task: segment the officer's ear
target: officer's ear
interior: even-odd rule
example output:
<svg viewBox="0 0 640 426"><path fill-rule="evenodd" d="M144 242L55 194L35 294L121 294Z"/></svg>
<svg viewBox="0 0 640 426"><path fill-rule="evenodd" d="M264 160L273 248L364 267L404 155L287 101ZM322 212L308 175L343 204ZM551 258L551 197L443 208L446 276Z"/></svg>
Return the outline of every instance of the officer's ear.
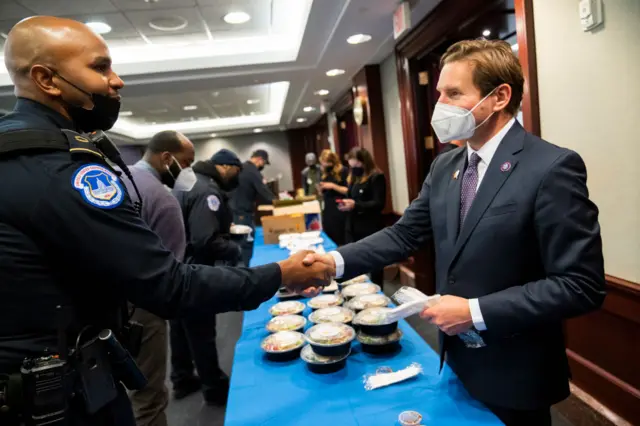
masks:
<svg viewBox="0 0 640 426"><path fill-rule="evenodd" d="M62 92L58 87L54 80L54 76L55 74L52 70L45 66L36 64L31 67L29 71L29 74L32 80L36 85L39 89L48 95L53 97L57 97L61 96Z"/></svg>
<svg viewBox="0 0 640 426"><path fill-rule="evenodd" d="M173 162L173 157L171 153L169 152L162 152L161 154L161 158L163 165L170 166Z"/></svg>

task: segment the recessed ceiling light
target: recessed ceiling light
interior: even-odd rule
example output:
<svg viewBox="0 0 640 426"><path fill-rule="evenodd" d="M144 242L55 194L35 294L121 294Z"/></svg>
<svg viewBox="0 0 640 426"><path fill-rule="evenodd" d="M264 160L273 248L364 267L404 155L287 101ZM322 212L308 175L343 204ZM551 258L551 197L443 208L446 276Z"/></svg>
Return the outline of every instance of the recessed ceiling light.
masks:
<svg viewBox="0 0 640 426"><path fill-rule="evenodd" d="M211 133L209 136L213 138L217 137L217 134L215 133Z"/></svg>
<svg viewBox="0 0 640 426"><path fill-rule="evenodd" d="M220 94L220 92L216 91L214 92L212 92L212 96L214 97L218 97Z"/></svg>
<svg viewBox="0 0 640 426"><path fill-rule="evenodd" d="M168 112L168 109L164 108L159 108L161 109L155 109L149 110L149 113L154 114L160 114Z"/></svg>
<svg viewBox="0 0 640 426"><path fill-rule="evenodd" d="M315 92L314 93L315 95L324 96L328 95L330 93L329 91L325 89L322 89Z"/></svg>
<svg viewBox="0 0 640 426"><path fill-rule="evenodd" d="M364 34L356 34L351 36L347 39L348 44L354 44L352 45L364 43L370 41L372 37L370 35Z"/></svg>
<svg viewBox="0 0 640 426"><path fill-rule="evenodd" d="M175 16L166 16L154 18L148 23L149 27L155 30L165 32L172 32L179 31L187 27L188 23L187 19L177 15Z"/></svg>
<svg viewBox="0 0 640 426"><path fill-rule="evenodd" d="M245 102L250 105L257 104L261 101L258 99L250 99Z"/></svg>
<svg viewBox="0 0 640 426"><path fill-rule="evenodd" d="M253 111L251 111L250 114L252 116L254 116L256 113Z"/></svg>
<svg viewBox="0 0 640 426"><path fill-rule="evenodd" d="M491 35L491 31L489 29L485 29L482 34L483 34L484 37L487 37Z"/></svg>
<svg viewBox="0 0 640 426"><path fill-rule="evenodd" d="M345 73L345 70L341 69L333 69L326 72L326 75L330 77L333 77L341 75Z"/></svg>
<svg viewBox="0 0 640 426"><path fill-rule="evenodd" d="M315 111L315 107L311 106L307 106L303 108L303 111L306 112L311 112Z"/></svg>
<svg viewBox="0 0 640 426"><path fill-rule="evenodd" d="M299 123L302 123L307 121L307 119L302 117L300 119L299 117L296 121Z"/></svg>
<svg viewBox="0 0 640 426"><path fill-rule="evenodd" d="M252 131L255 133L259 133L263 132L263 129L259 128L257 128Z"/></svg>
<svg viewBox="0 0 640 426"><path fill-rule="evenodd" d="M198 108L198 106L194 105L187 105L183 106L183 108L184 111L188 111L197 110Z"/></svg>
<svg viewBox="0 0 640 426"><path fill-rule="evenodd" d="M251 19L250 15L244 12L238 11L236 12L231 12L227 14L223 17L223 19L226 23L233 24L242 24L247 22Z"/></svg>
<svg viewBox="0 0 640 426"><path fill-rule="evenodd" d="M131 111L121 111L119 114L119 116L124 117L132 116L133 114L133 112Z"/></svg>
<svg viewBox="0 0 640 426"><path fill-rule="evenodd" d="M93 21L91 22L87 22L86 25L93 31L98 34L105 34L110 33L112 29L111 26L106 23L102 22Z"/></svg>

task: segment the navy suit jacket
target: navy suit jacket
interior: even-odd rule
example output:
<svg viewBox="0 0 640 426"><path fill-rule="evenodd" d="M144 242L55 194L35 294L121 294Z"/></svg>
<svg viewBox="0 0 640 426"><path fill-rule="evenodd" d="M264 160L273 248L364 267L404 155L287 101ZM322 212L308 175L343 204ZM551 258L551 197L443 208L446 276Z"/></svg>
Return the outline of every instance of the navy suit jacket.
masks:
<svg viewBox="0 0 640 426"><path fill-rule="evenodd" d="M436 288L438 293L478 299L487 330L480 332L488 346L480 349L467 349L458 337L441 336L441 351L446 353L447 361L473 396L486 403L513 409L534 409L548 406L568 396L568 368L561 322L565 319L586 313L599 307L606 296L602 249L597 207L588 198L585 164L577 153L551 144L527 132L516 122L498 146L479 188L463 227L459 229L460 198L462 179L467 161L467 148L462 147L436 157L418 198L414 200L397 223L359 242L338 249L345 262L345 279L402 260L433 239L436 257Z"/></svg>

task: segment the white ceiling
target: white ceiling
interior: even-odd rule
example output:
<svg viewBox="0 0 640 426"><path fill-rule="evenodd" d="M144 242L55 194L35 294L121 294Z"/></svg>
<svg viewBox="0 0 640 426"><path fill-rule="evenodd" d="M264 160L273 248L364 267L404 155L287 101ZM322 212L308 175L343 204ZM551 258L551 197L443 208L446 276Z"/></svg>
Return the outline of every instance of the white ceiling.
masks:
<svg viewBox="0 0 640 426"><path fill-rule="evenodd" d="M113 30L103 36L109 45L114 62L114 69L124 80L122 115L114 129L124 142L142 141L162 129L179 129L194 138L216 134L250 132L257 128L266 130L306 126L321 116L321 103L332 104L350 85L350 78L365 65L379 62L393 51L392 16L398 2L391 0L0 0L0 35L6 34L18 20L37 14L72 17L83 22L96 21L108 23ZM11 83L4 67L0 65L0 109L11 110L14 101ZM413 1L412 21L417 24L440 0ZM246 11L252 20L240 25L227 24L222 18L227 12ZM351 46L345 39L356 33L370 34L371 42ZM345 69L345 74L335 77L326 77L326 71L334 68ZM177 31L160 31L151 27L174 26ZM318 96L313 93L320 89L329 89L329 96ZM314 107L313 112L302 111L305 106Z"/></svg>

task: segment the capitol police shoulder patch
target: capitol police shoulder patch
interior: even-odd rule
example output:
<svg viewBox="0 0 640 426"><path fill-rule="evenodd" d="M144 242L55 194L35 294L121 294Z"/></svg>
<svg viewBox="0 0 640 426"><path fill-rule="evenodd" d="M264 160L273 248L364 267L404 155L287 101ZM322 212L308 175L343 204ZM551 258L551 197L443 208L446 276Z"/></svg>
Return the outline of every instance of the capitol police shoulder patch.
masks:
<svg viewBox="0 0 640 426"><path fill-rule="evenodd" d="M208 206L211 211L218 211L220 206L220 202L219 198L215 195L209 195L207 198L207 202Z"/></svg>
<svg viewBox="0 0 640 426"><path fill-rule="evenodd" d="M116 174L104 166L97 164L89 164L83 166L76 171L72 178L72 185L82 196L86 202L96 207L103 209L111 209L120 205L124 199L124 191L119 178Z"/></svg>

